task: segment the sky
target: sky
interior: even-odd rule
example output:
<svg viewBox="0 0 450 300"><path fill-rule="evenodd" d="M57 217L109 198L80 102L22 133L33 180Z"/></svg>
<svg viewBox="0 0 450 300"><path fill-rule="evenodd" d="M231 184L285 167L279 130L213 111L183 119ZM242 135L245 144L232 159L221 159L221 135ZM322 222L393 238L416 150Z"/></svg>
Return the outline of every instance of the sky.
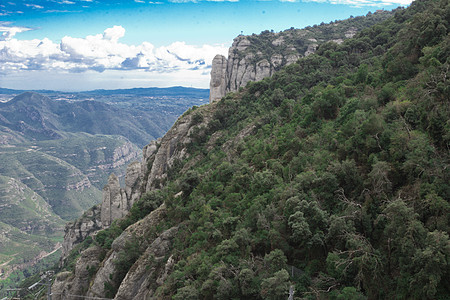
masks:
<svg viewBox="0 0 450 300"><path fill-rule="evenodd" d="M407 6L413 0L152 0L0 0L0 87L25 90L50 89L64 91L73 91L143 87L160 87L179 86L209 88L209 83L212 59L217 54L227 55L233 39L240 34L248 35L266 30L281 31L292 27L300 28L361 15L381 9L391 10L399 6Z"/></svg>

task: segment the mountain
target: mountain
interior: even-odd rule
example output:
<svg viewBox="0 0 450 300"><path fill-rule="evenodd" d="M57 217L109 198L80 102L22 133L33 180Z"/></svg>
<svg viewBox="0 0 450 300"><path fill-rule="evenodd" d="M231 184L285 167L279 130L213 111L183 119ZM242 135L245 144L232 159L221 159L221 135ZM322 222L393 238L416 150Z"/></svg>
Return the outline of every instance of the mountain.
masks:
<svg viewBox="0 0 450 300"><path fill-rule="evenodd" d="M122 299L286 299L289 294L306 299L447 299L449 294L450 266L450 217L449 129L450 3L445 0L416 0L406 9L399 9L385 21L362 31L340 44L333 42L321 44L315 53L300 59L261 81L249 83L237 93L230 93L220 100L185 112L161 140L153 142L144 148L142 165L128 168L125 187L120 188L113 175L104 191L103 202L66 229L64 260L52 287L52 298L60 299L66 294ZM96 224L117 218L102 229L82 224ZM118 202L130 208L125 218ZM82 227L84 238L73 239Z"/></svg>
<svg viewBox="0 0 450 300"><path fill-rule="evenodd" d="M192 99L199 98L207 98L209 91L208 89L191 88L187 87L177 86L166 88L158 88L154 87L148 88L117 89L115 90L97 90L81 92L79 93L95 95L112 95L117 94L136 95L156 97L158 96L163 97L188 97Z"/></svg>
<svg viewBox="0 0 450 300"><path fill-rule="evenodd" d="M208 102L209 90L203 89L180 87L171 87L167 88L142 88L109 90L100 90L76 92L65 92L46 90L33 91L54 100L64 100L70 102L89 100L105 103L117 108L140 112L144 111L150 115L153 122L158 127L147 128L150 133L162 128L166 132L177 118L180 115L188 108L194 105L201 105ZM10 100L12 96L19 95L27 91L12 90L0 88L0 102L6 102Z"/></svg>
<svg viewBox="0 0 450 300"><path fill-rule="evenodd" d="M220 100L226 93L238 91L240 87L245 87L248 82L255 81L271 76L282 67L296 62L300 57L304 57L314 53L321 44L331 41L340 44L345 40L354 36L363 29L381 22L392 16L394 12L384 10L357 17L325 24L310 26L303 29L290 29L277 33L267 30L258 35L254 34L248 36L240 35L234 39L227 58L221 55L217 55L212 62L212 66L210 86L210 102Z"/></svg>
<svg viewBox="0 0 450 300"><path fill-rule="evenodd" d="M96 101L79 101L75 102L57 101L33 92L26 92L5 103L0 103L0 125L14 131L31 140L47 140L60 139L64 137L63 132L85 132L91 134L124 135L134 144L142 145L164 133L164 129L155 124L149 113L130 108L126 110L120 109L110 105Z"/></svg>
<svg viewBox="0 0 450 300"><path fill-rule="evenodd" d="M50 206L40 195L36 193L27 186L18 180L10 177L0 176L0 242L0 260L8 264L2 263L0 271L0 278L4 279L9 277L13 270L8 266L19 266L22 268L29 267L36 262L36 258L46 255L61 245L55 245L55 238L60 240L61 234L65 222L57 215L52 210Z"/></svg>
<svg viewBox="0 0 450 300"><path fill-rule="evenodd" d="M124 181L126 165L140 156L140 147L164 134L178 116L189 107L207 101L207 91L195 89L176 87L165 89L143 89L112 91L98 91L86 94L44 91L47 96L32 92L22 93L0 104L0 191L0 220L2 228L0 239L0 290L7 286L13 286L15 282L55 262L60 251L48 256L61 246L65 222L80 217L84 211L102 201L101 191L111 172L115 173L120 181ZM5 90L13 96L17 91Z"/></svg>

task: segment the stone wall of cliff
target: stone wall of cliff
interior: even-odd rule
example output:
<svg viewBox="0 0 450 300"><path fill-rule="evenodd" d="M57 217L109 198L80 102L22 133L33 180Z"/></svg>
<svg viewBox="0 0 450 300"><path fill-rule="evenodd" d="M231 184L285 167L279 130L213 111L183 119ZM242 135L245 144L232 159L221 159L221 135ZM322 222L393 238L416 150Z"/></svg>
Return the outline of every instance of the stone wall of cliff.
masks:
<svg viewBox="0 0 450 300"><path fill-rule="evenodd" d="M125 188L120 188L119 180L115 174L111 174L106 185L103 189L102 204L95 206L84 213L82 217L75 221L67 224L65 230L64 243L63 241L61 264L63 264L70 252L76 245L81 243L89 236L93 236L97 232L102 229L109 227L114 220L122 218L127 214L136 200L140 198L141 192L142 173L141 175L142 165L140 162L133 162L127 166L125 178Z"/></svg>
<svg viewBox="0 0 450 300"><path fill-rule="evenodd" d="M265 31L258 35L254 34L246 36L240 35L234 39L228 53L228 58L218 54L213 60L212 65L210 87L210 103L221 99L226 93L238 91L240 87L245 87L248 82L261 80L272 75L284 66L294 63L300 58L313 54L320 44L328 42L342 43L346 39L351 38L364 27L360 21L364 18L366 26L373 24L390 15L386 12L367 15L363 17L352 18L342 21L338 21L302 29L290 29L280 32Z"/></svg>
<svg viewBox="0 0 450 300"><path fill-rule="evenodd" d="M175 263L169 254L171 247L172 239L177 231L177 227L170 228L155 236L151 239L142 239L165 218L165 204L159 207L143 219L127 228L113 243L111 249L102 260L98 258L106 253L97 246L92 246L80 253L73 272L63 272L58 274L52 287L53 299L63 299L68 295L87 295L93 297L106 297L105 283L111 280L116 271L115 262L127 244L137 239L146 241L139 246L143 249L143 253L121 283L115 299L145 299L153 294L158 285L161 285L171 268ZM168 175L168 171L177 161L182 160L188 156L187 146L191 141L191 135L194 129L202 128L211 121L214 112L213 107L203 107L192 111L179 118L163 138L153 141L143 149L143 155L142 162L133 162L127 168L125 179L125 187L121 188L117 176L112 174L103 190L103 199L101 204L90 209L78 220L66 226L61 266L65 263L72 250L89 236L94 237L98 231L109 227L113 221L125 217L134 203L145 193L160 188ZM201 115L202 121L198 123L193 121ZM155 258L152 262L148 263L148 257Z"/></svg>

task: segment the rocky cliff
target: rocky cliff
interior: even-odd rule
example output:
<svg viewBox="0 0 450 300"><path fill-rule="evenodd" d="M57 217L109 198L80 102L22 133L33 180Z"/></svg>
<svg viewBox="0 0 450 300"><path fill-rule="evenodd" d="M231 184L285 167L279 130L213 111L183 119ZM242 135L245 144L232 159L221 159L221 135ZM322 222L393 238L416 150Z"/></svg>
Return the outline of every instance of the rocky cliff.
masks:
<svg viewBox="0 0 450 300"><path fill-rule="evenodd" d="M105 288L105 282L111 281L117 271L115 263L128 245L135 240L151 235L144 243L139 245L142 253L139 257L133 269L121 282L115 299L144 299L151 296L167 275L174 263L173 258L168 255L173 236L177 231L177 227L170 228L158 234L150 233L165 217L165 205L163 204L142 220L126 229L113 243L111 249L108 253L96 246L79 251L78 258L73 271L59 273L52 288L53 299L63 299L68 295L88 295L94 297L105 297L108 292ZM109 227L113 221L125 217L134 203L145 193L159 188L167 178L169 169L177 162L188 156L187 148L190 142L193 131L204 127L212 118L213 111L212 107L203 107L197 110L191 110L178 120L163 138L153 141L143 149L143 157L142 162L133 162L127 168L125 179L125 187L121 188L117 176L112 174L103 190L103 198L101 204L90 209L78 220L66 226L61 262L61 266L65 265L69 256L74 249L89 237L94 237L101 230ZM149 267L148 257L153 257L152 262ZM98 260L101 255L105 255L104 260Z"/></svg>
<svg viewBox="0 0 450 300"><path fill-rule="evenodd" d="M114 220L122 218L128 213L132 205L140 196L140 186L142 178L141 173L142 166L140 162L133 162L127 168L125 179L125 188L120 188L119 180L115 174L111 174L107 183L103 189L102 203L90 209L84 213L82 217L75 221L66 225L64 240L62 248L62 257L61 261L63 264L70 252L76 245L84 241L88 236L92 236L97 232L102 229L109 227Z"/></svg>
<svg viewBox="0 0 450 300"><path fill-rule="evenodd" d="M258 81L273 74L284 66L294 63L300 58L314 53L318 46L326 42L334 42L340 44L346 39L354 37L362 29L390 17L392 12L380 11L363 17L351 18L343 21L339 21L307 27L303 29L291 29L277 33L267 30L258 35L254 34L248 36L240 35L234 39L228 53L228 58L218 55L213 59L210 84L210 103L221 99L226 93L238 91L240 87L245 87L249 81Z"/></svg>

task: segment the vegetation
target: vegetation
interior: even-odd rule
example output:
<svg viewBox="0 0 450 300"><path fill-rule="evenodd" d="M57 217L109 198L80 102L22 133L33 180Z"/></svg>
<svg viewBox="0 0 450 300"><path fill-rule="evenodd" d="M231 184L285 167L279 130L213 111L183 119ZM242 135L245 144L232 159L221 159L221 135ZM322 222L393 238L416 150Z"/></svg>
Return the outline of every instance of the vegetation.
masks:
<svg viewBox="0 0 450 300"><path fill-rule="evenodd" d="M239 93L229 94L217 103L193 110L189 158L176 164L163 188L146 195L136 203L129 215L98 234L95 241L107 250L124 229L147 214L163 201L167 208L167 219L155 229L161 231L176 225L178 229L171 254L176 264L155 294L156 298L193 299L286 299L291 286L295 291L295 297L306 299L447 299L450 294L450 175L449 171L450 123L449 97L450 93L450 3L446 0L415 0L408 9L398 9L382 23L361 31L356 37L341 44L325 43L315 53L281 70L272 77L249 85ZM115 295L120 282L142 252L140 240L132 240L115 262L118 272L104 285L110 296ZM205 117L214 110L213 118Z"/></svg>
<svg viewBox="0 0 450 300"><path fill-rule="evenodd" d="M327 41L342 41L355 34L356 32L382 22L393 15L395 11L379 11L375 13L369 13L365 16L354 17L340 21L337 20L328 24L321 23L320 25L309 26L302 29L296 29L292 28L287 30L276 33L266 30L257 35L256 33L246 37L250 42L250 45L243 51L236 50L236 52L241 58L248 54L254 64L264 59L270 62L272 61L272 57L275 53L280 54L285 58L293 54L305 54L309 47L315 48L319 45ZM277 64L274 69L278 70L281 68L281 64Z"/></svg>
<svg viewBox="0 0 450 300"><path fill-rule="evenodd" d="M443 299L449 296L450 268L450 187L449 164L450 120L449 97L450 41L449 37L450 3L442 0L417 0L407 9L399 9L385 22L365 30L343 44L327 43L319 47L317 53L283 69L272 77L248 85L242 92L228 95L217 104L214 121L193 132L189 170L178 174L178 180L166 183L165 201L168 208L168 224L184 224L176 243L177 265L157 294L176 299L286 299L290 285L295 285L296 295L307 298L344 299ZM292 276L289 267L301 270ZM180 191L184 192L181 197L172 196Z"/></svg>

